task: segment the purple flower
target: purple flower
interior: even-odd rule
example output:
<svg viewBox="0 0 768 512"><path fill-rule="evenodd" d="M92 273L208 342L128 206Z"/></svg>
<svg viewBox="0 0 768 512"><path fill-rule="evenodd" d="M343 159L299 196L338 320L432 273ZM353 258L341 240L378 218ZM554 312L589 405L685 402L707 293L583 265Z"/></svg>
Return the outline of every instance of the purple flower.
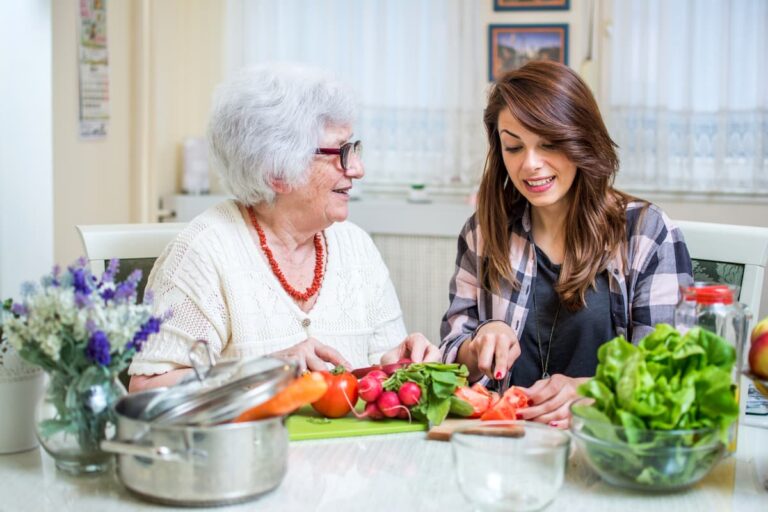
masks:
<svg viewBox="0 0 768 512"><path fill-rule="evenodd" d="M113 259L109 261L108 267L102 276L102 283L113 282L116 275L119 269L119 259Z"/></svg>
<svg viewBox="0 0 768 512"><path fill-rule="evenodd" d="M141 270L137 269L130 274L126 280L118 285L114 295L114 300L130 300L134 298L136 294L136 289L139 282L141 280L142 274Z"/></svg>
<svg viewBox="0 0 768 512"><path fill-rule="evenodd" d="M129 349L134 348L137 352L142 350L143 344L150 335L158 332L162 321L159 317L150 317L141 327L139 331L135 335L132 341L127 344L126 348Z"/></svg>
<svg viewBox="0 0 768 512"><path fill-rule="evenodd" d="M71 274L75 291L87 296L91 291L88 281L88 275L84 268L69 268Z"/></svg>
<svg viewBox="0 0 768 512"><path fill-rule="evenodd" d="M42 284L47 287L58 287L62 284L59 279L61 270L61 268L58 264L53 266L51 274L47 276L44 276L42 280Z"/></svg>
<svg viewBox="0 0 768 512"><path fill-rule="evenodd" d="M28 314L28 310L26 306L22 304L14 302L11 307L11 311L14 315L19 316L25 316Z"/></svg>
<svg viewBox="0 0 768 512"><path fill-rule="evenodd" d="M83 309L89 307L92 303L91 299L87 293L84 293L78 290L76 290L74 294L75 304L78 309Z"/></svg>
<svg viewBox="0 0 768 512"><path fill-rule="evenodd" d="M101 291L101 296L104 301L107 302L114 298L115 294L116 293L114 288L106 288L102 290Z"/></svg>
<svg viewBox="0 0 768 512"><path fill-rule="evenodd" d="M111 361L110 344L107 335L102 331L96 331L91 336L87 347L86 348L86 356L91 360L103 366L109 365Z"/></svg>

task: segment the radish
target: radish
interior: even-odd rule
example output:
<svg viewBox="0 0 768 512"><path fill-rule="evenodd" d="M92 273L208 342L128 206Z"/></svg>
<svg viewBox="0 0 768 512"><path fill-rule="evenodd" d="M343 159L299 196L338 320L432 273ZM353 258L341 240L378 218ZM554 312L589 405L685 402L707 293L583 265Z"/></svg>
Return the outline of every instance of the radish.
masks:
<svg viewBox="0 0 768 512"><path fill-rule="evenodd" d="M364 413L357 418L362 418L366 417L370 418L374 420L379 420L385 418L382 412L376 404L375 402L370 402L365 405Z"/></svg>
<svg viewBox="0 0 768 512"><path fill-rule="evenodd" d="M372 370L363 378L368 377L373 378L382 382L388 378L388 376L384 371L380 370Z"/></svg>
<svg viewBox="0 0 768 512"><path fill-rule="evenodd" d="M381 380L375 378L377 377L369 375L361 379L358 384L358 393L360 398L367 402L375 402L383 391Z"/></svg>
<svg viewBox="0 0 768 512"><path fill-rule="evenodd" d="M399 408L404 406L402 406L396 392L390 391L383 391L377 400L376 404L381 411L383 415L390 418L398 416Z"/></svg>
<svg viewBox="0 0 768 512"><path fill-rule="evenodd" d="M421 397L421 390L418 384L409 381L402 384L397 393L400 402L404 405L409 407L418 404Z"/></svg>

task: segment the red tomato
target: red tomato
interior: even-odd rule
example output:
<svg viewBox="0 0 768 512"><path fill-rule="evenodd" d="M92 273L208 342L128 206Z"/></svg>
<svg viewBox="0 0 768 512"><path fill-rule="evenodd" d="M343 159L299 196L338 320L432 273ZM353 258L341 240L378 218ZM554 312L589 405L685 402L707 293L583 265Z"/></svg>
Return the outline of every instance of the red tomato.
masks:
<svg viewBox="0 0 768 512"><path fill-rule="evenodd" d="M347 415L358 400L358 381L352 374L346 371L343 367L340 366L331 371L320 372L328 385L328 389L322 397L311 404L316 411L325 417L330 418L339 418Z"/></svg>
<svg viewBox="0 0 768 512"><path fill-rule="evenodd" d="M528 396L518 387L512 386L504 393L503 397L507 400L514 404L517 408L521 408L526 407L531 405L532 403Z"/></svg>
<svg viewBox="0 0 768 512"><path fill-rule="evenodd" d="M480 386L486 393L475 389L475 386L470 387L460 387L455 391L455 395L459 398L469 403L473 407L473 412L468 418L478 418L489 408L491 399L490 395L484 387Z"/></svg>
<svg viewBox="0 0 768 512"><path fill-rule="evenodd" d="M518 388L513 386L508 389L500 399L494 404L481 416L481 420L485 421L490 420L512 420L516 419L517 409L526 407L530 405L530 401L523 391Z"/></svg>

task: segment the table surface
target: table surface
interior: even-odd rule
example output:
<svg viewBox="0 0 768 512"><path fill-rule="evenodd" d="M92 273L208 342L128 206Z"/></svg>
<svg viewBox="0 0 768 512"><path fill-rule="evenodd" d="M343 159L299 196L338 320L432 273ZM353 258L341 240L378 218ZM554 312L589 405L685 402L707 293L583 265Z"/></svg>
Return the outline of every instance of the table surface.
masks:
<svg viewBox="0 0 768 512"><path fill-rule="evenodd" d="M424 432L363 437L291 442L287 475L278 488L248 503L214 509L218 511L367 511L466 511L472 509L458 489L454 472L450 443L427 440ZM614 487L602 482L577 452L571 455L564 485L557 497L545 510L576 512L609 510L695 512L713 511L764 512L768 511L768 492L764 486L768 477L768 429L742 426L739 433L739 449L735 456L725 459L700 483L685 491L662 494L647 494ZM56 470L52 459L39 448L27 452L0 456L0 511L68 512L157 510L166 511L176 509L142 502L124 489L112 473L91 477L72 477Z"/></svg>

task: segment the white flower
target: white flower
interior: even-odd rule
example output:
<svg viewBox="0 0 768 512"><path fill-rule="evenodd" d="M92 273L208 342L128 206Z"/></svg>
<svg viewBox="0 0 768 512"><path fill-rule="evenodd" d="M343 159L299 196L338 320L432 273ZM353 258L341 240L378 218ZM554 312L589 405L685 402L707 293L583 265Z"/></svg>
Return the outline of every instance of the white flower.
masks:
<svg viewBox="0 0 768 512"><path fill-rule="evenodd" d="M41 344L40 344L43 351L48 355L55 361L59 360L61 345L61 339L57 336L52 333L45 337Z"/></svg>

